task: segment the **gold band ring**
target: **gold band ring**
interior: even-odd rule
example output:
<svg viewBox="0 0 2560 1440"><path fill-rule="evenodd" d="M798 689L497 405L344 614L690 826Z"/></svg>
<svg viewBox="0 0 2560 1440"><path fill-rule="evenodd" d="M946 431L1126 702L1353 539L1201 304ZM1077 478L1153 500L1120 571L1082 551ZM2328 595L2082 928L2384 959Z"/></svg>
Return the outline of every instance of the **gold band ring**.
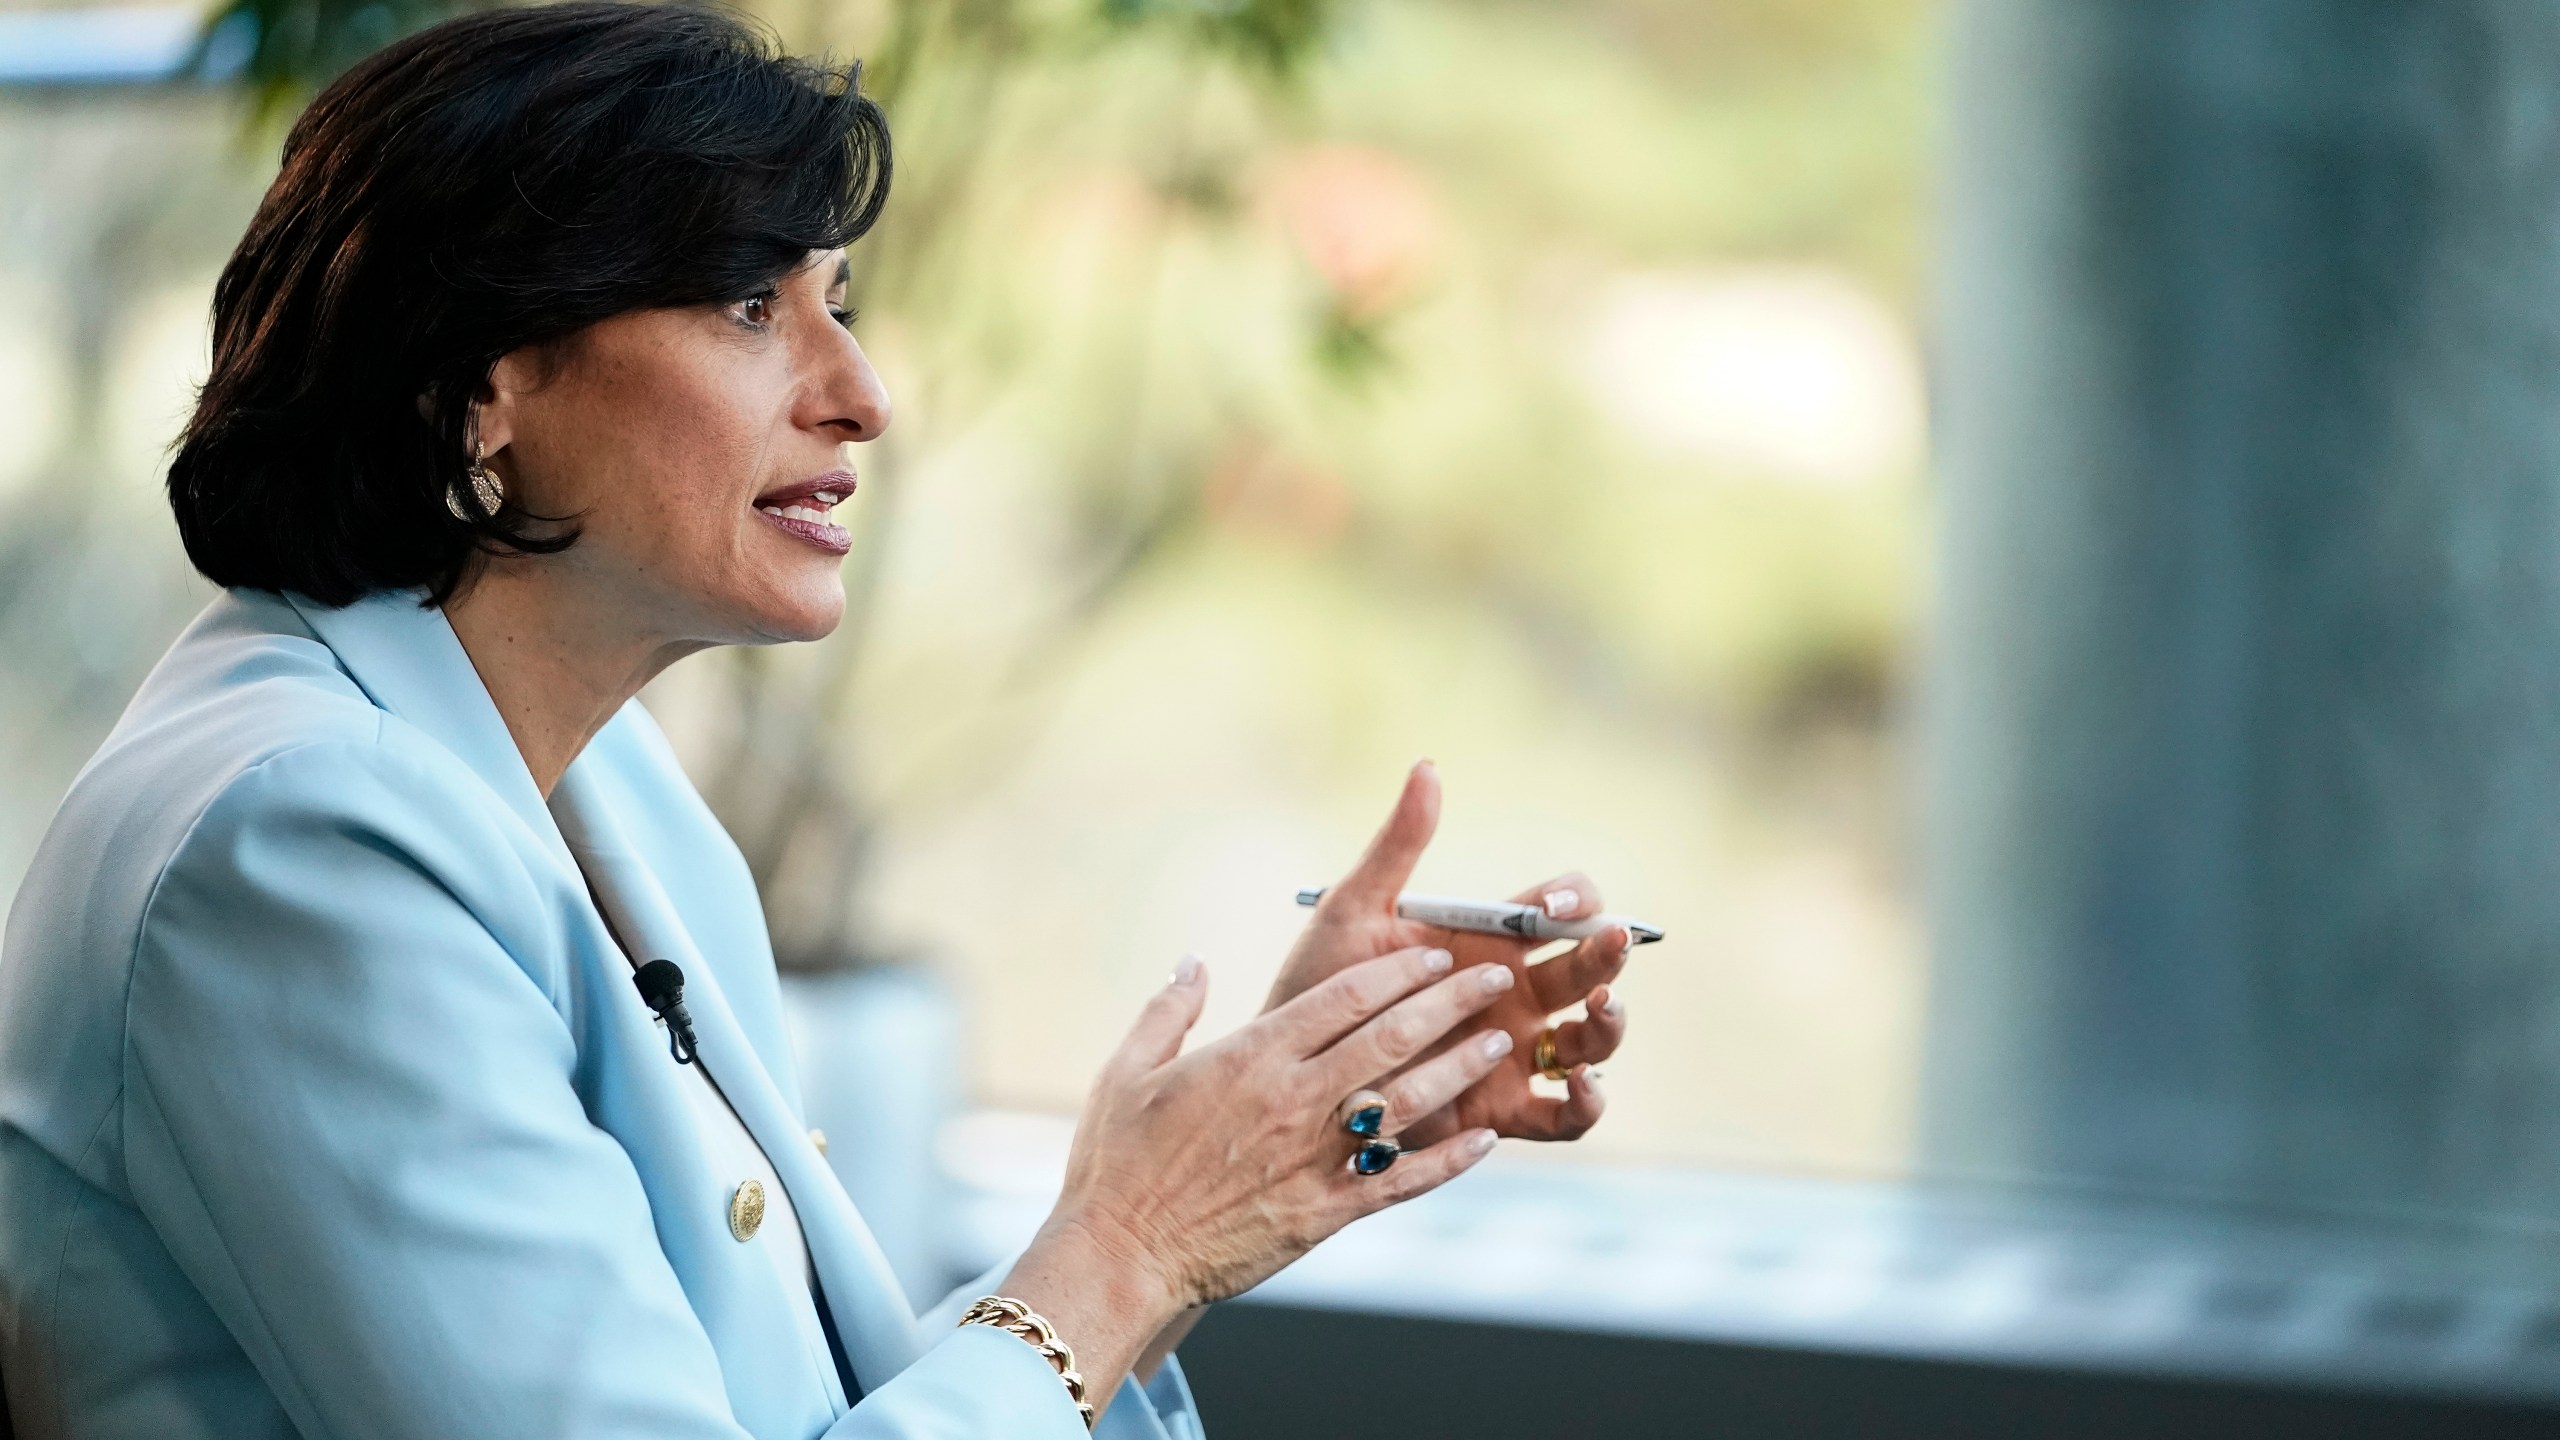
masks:
<svg viewBox="0 0 2560 1440"><path fill-rule="evenodd" d="M1538 1073L1546 1078L1560 1082L1568 1079L1571 1071L1560 1062L1556 1047L1557 1029L1551 1026L1542 1030L1534 1048L1533 1063Z"/></svg>

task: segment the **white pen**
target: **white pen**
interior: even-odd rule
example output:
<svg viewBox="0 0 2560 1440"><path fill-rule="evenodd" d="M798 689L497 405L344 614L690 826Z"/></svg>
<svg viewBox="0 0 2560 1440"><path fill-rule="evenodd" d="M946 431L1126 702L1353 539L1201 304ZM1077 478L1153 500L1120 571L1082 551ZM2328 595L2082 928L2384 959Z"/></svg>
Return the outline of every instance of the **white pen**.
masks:
<svg viewBox="0 0 2560 1440"><path fill-rule="evenodd" d="M1449 929L1514 936L1534 940L1583 939L1619 925L1629 930L1632 944L1641 945L1663 940L1663 931L1657 927L1619 915L1603 914L1577 919L1556 919L1537 906L1510 902L1479 900L1406 892L1398 896L1395 911L1400 917ZM1326 892L1322 887L1302 889L1296 895L1301 906L1315 906Z"/></svg>

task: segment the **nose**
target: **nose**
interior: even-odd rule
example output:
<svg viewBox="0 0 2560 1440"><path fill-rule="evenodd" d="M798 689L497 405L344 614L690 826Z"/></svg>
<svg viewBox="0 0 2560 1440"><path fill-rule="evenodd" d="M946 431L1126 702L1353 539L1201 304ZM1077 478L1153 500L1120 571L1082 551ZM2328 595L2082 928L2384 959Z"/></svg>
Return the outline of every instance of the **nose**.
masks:
<svg viewBox="0 0 2560 1440"><path fill-rule="evenodd" d="M891 401L880 378L852 333L830 322L824 327L804 392L804 426L826 432L830 441L867 441L877 438L888 427L892 412Z"/></svg>

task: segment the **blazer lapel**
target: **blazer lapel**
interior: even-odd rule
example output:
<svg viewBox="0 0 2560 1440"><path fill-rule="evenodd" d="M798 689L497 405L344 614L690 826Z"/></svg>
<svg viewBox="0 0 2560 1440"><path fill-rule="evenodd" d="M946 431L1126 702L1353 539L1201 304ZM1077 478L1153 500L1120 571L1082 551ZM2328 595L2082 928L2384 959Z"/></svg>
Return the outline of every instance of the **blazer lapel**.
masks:
<svg viewBox="0 0 2560 1440"><path fill-rule="evenodd" d="M334 610L295 594L284 597L373 703L442 743L497 793L571 876L582 871L639 959L666 957L682 966L702 1060L790 1193L848 1358L865 1387L877 1387L921 1354L914 1317L883 1253L739 1026L712 970L645 861L629 845L608 801L582 775L586 762L572 763L547 805L473 664L440 609L422 606L420 591L382 593Z"/></svg>
<svg viewBox="0 0 2560 1440"><path fill-rule="evenodd" d="M444 745L489 786L565 866L574 864L524 760L475 667L440 609L423 606L421 591L383 592L334 610L293 593L283 597L338 659L339 664L374 703Z"/></svg>
<svg viewBox="0 0 2560 1440"><path fill-rule="evenodd" d="M773 1166L798 1212L814 1265L851 1364L866 1389L878 1388L921 1354L913 1313L883 1252L735 1020L714 972L646 863L626 842L611 810L573 764L556 788L551 807L598 895L638 959L668 958L680 965L702 1062Z"/></svg>

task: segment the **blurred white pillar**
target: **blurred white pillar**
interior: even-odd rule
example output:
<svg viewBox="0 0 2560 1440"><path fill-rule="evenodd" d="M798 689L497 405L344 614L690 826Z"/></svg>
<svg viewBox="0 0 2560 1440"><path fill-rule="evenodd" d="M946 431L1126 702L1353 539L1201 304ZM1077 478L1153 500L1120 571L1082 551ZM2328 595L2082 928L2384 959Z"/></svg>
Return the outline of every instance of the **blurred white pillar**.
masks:
<svg viewBox="0 0 2560 1440"><path fill-rule="evenodd" d="M1928 738L1936 968L1924 1159L1942 1172L2089 1182L2295 1206L2560 1218L2560 5L2479 0L1972 0L1957 26L1948 164L1941 434L1945 524Z"/></svg>

